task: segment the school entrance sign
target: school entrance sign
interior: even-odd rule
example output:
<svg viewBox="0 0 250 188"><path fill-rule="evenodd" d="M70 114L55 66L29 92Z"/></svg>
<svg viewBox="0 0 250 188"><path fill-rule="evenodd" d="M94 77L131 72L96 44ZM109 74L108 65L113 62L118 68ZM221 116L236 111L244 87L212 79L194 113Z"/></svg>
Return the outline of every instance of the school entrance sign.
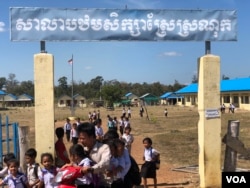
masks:
<svg viewBox="0 0 250 188"><path fill-rule="evenodd" d="M38 152L38 156L44 151L54 153L54 126L53 128L54 120L54 59L52 54L45 53L45 41L206 41L207 52L210 51L210 41L236 41L237 37L236 26L237 26L236 15L236 11L214 10L131 10L125 9L121 10L113 9L60 9L38 8L10 8L11 16L11 41L41 41L41 53L35 54L34 59L35 107L36 148ZM220 116L209 118L206 117L206 109L217 109L220 104L220 57L207 53L208 54L198 59L198 73L199 77L198 98L198 110L200 118L198 124L199 164L199 170L200 188L210 187L217 188L221 187L221 120ZM46 119L43 117L46 113Z"/></svg>
<svg viewBox="0 0 250 188"><path fill-rule="evenodd" d="M11 31L11 40L14 41L237 41L237 33L236 29L237 23L237 15L235 10L166 10L162 9L156 10L115 9L70 9L48 8L43 8L37 7L33 8L27 7L22 8L18 7L10 7Z"/></svg>

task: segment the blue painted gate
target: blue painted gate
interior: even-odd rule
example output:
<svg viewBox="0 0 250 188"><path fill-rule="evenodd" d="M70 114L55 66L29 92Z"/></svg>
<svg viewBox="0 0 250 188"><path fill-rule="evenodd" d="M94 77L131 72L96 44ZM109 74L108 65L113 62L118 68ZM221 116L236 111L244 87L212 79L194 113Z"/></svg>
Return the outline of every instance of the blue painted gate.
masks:
<svg viewBox="0 0 250 188"><path fill-rule="evenodd" d="M14 153L17 158L18 160L19 158L19 148L18 129L18 123L14 122L15 123L9 123L9 119L7 115L5 118L5 123L2 119L1 113L0 115L0 142L1 140L0 147L0 164L4 165L3 164L3 158L6 154L11 152Z"/></svg>

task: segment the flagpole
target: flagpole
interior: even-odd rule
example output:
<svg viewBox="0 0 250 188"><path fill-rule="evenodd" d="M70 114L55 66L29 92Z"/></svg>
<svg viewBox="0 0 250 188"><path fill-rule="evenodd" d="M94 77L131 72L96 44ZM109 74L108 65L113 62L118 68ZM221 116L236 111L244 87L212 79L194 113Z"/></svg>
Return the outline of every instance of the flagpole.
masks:
<svg viewBox="0 0 250 188"><path fill-rule="evenodd" d="M73 57L73 53L72 56L72 65L71 63L72 67L72 81L71 94L71 116L75 115L74 114L74 104L73 93L74 95L73 88L73 64L74 66Z"/></svg>

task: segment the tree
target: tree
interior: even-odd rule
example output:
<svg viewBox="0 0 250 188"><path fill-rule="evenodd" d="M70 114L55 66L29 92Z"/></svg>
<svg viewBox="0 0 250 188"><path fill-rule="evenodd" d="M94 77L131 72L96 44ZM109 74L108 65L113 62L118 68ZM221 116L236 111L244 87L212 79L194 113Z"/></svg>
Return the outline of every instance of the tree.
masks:
<svg viewBox="0 0 250 188"><path fill-rule="evenodd" d="M180 84L176 79L175 82L173 86L173 92L178 90L184 87L185 85Z"/></svg>
<svg viewBox="0 0 250 188"><path fill-rule="evenodd" d="M16 85L17 87L19 82L15 79L16 77L16 75L12 73L11 73L7 76L9 76L7 80L7 85L6 83L7 87L8 93L16 93L14 92Z"/></svg>
<svg viewBox="0 0 250 188"><path fill-rule="evenodd" d="M2 89L3 85L6 85L6 81L7 82L5 77L0 77L0 91Z"/></svg>
<svg viewBox="0 0 250 188"><path fill-rule="evenodd" d="M67 79L68 78L64 76L58 79L58 86L55 91L56 95L55 93L56 97L62 96L61 95L65 94L69 95L70 94L70 90L68 86Z"/></svg>
<svg viewBox="0 0 250 188"><path fill-rule="evenodd" d="M114 101L115 102L119 102L121 99L124 93L121 89L120 86L120 84L114 81L108 81L102 88L101 93L102 97L107 101L107 106L113 106Z"/></svg>
<svg viewBox="0 0 250 188"><path fill-rule="evenodd" d="M16 95L27 94L31 96L34 96L34 83L31 81L24 81L22 82L21 82L19 86L14 89L15 96Z"/></svg>

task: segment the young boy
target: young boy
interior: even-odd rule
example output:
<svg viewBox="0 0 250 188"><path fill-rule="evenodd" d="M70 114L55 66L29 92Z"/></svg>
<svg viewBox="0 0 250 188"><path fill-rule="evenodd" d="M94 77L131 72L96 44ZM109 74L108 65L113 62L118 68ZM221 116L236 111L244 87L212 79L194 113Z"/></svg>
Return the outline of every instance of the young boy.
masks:
<svg viewBox="0 0 250 188"><path fill-rule="evenodd" d="M65 145L63 141L64 133L64 129L61 127L57 127L59 128L56 128L55 132L58 139L55 144L56 158L57 156L56 161L56 165L57 167L61 167L67 163L71 163L70 162L67 151Z"/></svg>
<svg viewBox="0 0 250 188"><path fill-rule="evenodd" d="M33 148L29 148L25 153L25 158L27 165L26 171L26 175L28 179L28 184L29 182L30 187L35 188L37 188L40 181L38 177L41 172L41 169L38 163L36 163L37 151Z"/></svg>

